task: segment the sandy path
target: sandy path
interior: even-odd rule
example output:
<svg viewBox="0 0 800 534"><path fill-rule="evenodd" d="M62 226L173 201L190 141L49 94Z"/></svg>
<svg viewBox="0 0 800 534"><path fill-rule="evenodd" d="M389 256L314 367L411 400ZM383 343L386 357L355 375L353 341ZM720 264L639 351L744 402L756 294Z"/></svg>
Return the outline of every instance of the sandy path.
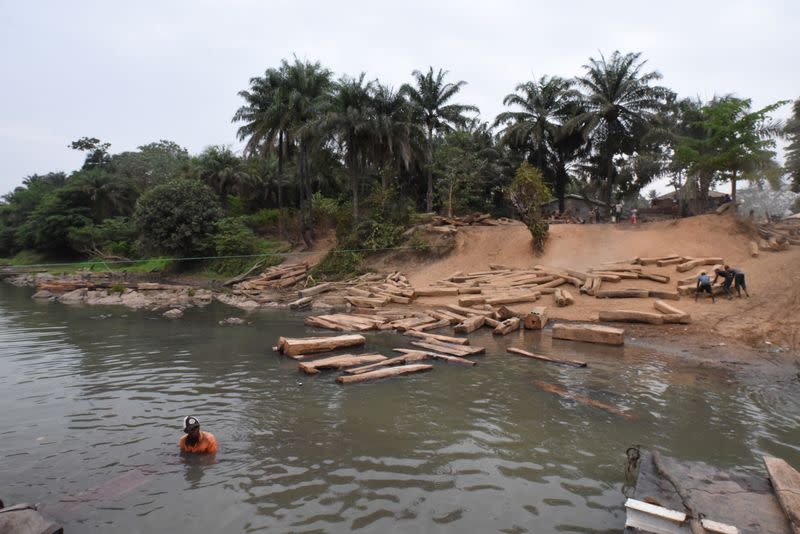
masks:
<svg viewBox="0 0 800 534"><path fill-rule="evenodd" d="M637 225L553 225L544 256L537 257L531 252L529 232L522 224L493 227L466 227L460 229L452 253L441 259L422 262L410 259L392 262L394 267L406 273L413 286L423 286L447 277L456 271L470 272L488 269L490 262L522 268L540 264L582 270L604 262L636 257L659 256L672 253L690 256L720 256L746 273L751 299L718 299L716 304L704 299L696 303L689 297L670 303L692 314L694 321L690 327L680 329L692 333L704 333L735 338L753 345L762 345L766 340L796 349L800 348L800 246L779 253L763 252L756 259L749 256L749 237L738 230L734 220L726 216L707 215L678 220ZM653 299L596 299L573 292L577 304L563 308L556 307L551 296L545 295L539 303L547 306L550 317L570 320L596 320L600 309L621 309L653 311ZM669 275L673 280L668 285L635 280L605 284L606 288L640 287L674 289L674 280L694 273L679 273L673 267L647 267L648 271ZM418 303L425 305L452 303L453 298L421 298ZM521 312L527 306L517 306Z"/></svg>

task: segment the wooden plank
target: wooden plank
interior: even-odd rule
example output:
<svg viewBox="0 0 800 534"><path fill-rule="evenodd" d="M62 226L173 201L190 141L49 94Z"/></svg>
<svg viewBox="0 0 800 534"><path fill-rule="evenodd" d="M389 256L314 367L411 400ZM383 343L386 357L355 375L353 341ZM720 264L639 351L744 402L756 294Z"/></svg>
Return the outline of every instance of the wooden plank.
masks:
<svg viewBox="0 0 800 534"><path fill-rule="evenodd" d="M447 355L430 351L422 351L410 349L399 349L393 349L393 350L404 353L408 356L423 355L429 358L440 360L467 366L473 366L477 365L477 362L457 356Z"/></svg>
<svg viewBox="0 0 800 534"><path fill-rule="evenodd" d="M620 345L624 344L624 330L600 325L570 324L559 323L553 326L553 339L559 339L613 345Z"/></svg>
<svg viewBox="0 0 800 534"><path fill-rule="evenodd" d="M463 356L484 353L486 348L482 347L477 347L454 345L446 343L436 342L430 341L432 342L412 342L411 344L418 347L432 351L458 356Z"/></svg>
<svg viewBox="0 0 800 534"><path fill-rule="evenodd" d="M402 365L394 367L384 368L356 375L337 376L336 381L341 384L345 384L358 383L366 381L374 380L415 373L429 371L433 369L433 365L421 364L412 364L408 365Z"/></svg>
<svg viewBox="0 0 800 534"><path fill-rule="evenodd" d="M348 367L354 367L383 361L387 359L384 355L376 354L358 355L346 354L305 362L299 363L298 369L307 374L318 374L321 369L340 369Z"/></svg>
<svg viewBox="0 0 800 534"><path fill-rule="evenodd" d="M425 339L460 345L469 345L469 339L457 337L434 334L427 332L422 332L412 329L404 331L404 335Z"/></svg>
<svg viewBox="0 0 800 534"><path fill-rule="evenodd" d="M535 354L525 350L513 347L510 347L506 350L511 353L516 354L546 362L581 368L583 367L587 367L587 363L582 361L563 359L557 359Z"/></svg>
<svg viewBox="0 0 800 534"><path fill-rule="evenodd" d="M773 488L790 524L794 534L800 534L800 473L785 461L779 458L764 456L763 459Z"/></svg>
<svg viewBox="0 0 800 534"><path fill-rule="evenodd" d="M325 337L291 338L279 337L278 348L287 356L331 351L341 348L364 345L366 340L364 336L355 334Z"/></svg>

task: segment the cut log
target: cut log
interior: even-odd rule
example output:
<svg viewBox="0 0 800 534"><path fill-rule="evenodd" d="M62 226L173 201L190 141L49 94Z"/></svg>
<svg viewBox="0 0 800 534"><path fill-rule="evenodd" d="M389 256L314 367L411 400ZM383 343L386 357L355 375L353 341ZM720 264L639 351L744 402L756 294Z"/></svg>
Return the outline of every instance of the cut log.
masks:
<svg viewBox="0 0 800 534"><path fill-rule="evenodd" d="M682 257L674 257L674 258L659 260L655 263L658 267L662 267L671 265L675 265L683 263L686 259Z"/></svg>
<svg viewBox="0 0 800 534"><path fill-rule="evenodd" d="M465 333L467 334L473 332L481 327L486 322L486 317L482 315L473 315L454 327L454 331L457 333Z"/></svg>
<svg viewBox="0 0 800 534"><path fill-rule="evenodd" d="M648 290L649 297L654 298L672 300L680 300L680 294L678 291L658 290Z"/></svg>
<svg viewBox="0 0 800 534"><path fill-rule="evenodd" d="M595 296L598 298L649 298L649 291L645 289L637 289L627 288L629 289L613 290L603 290L597 291Z"/></svg>
<svg viewBox="0 0 800 534"><path fill-rule="evenodd" d="M304 319L304 324L315 327L320 328L342 331L352 331L359 330L346 325L331 321L319 316L309 316Z"/></svg>
<svg viewBox="0 0 800 534"><path fill-rule="evenodd" d="M571 294L567 290L561 289L556 289L554 295L555 302L558 306L562 307L574 304L574 299Z"/></svg>
<svg viewBox="0 0 800 534"><path fill-rule="evenodd" d="M437 322L437 320L427 315L424 317L413 317L390 322L386 324L387 329L395 329L402 332L408 329L417 328L421 326Z"/></svg>
<svg viewBox="0 0 800 534"><path fill-rule="evenodd" d="M521 322L520 318L516 317L512 317L501 322L494 328L493 334L498 335L506 335L510 333L519 329Z"/></svg>
<svg viewBox="0 0 800 534"><path fill-rule="evenodd" d="M430 351L423 351L408 349L394 349L395 351L404 353L408 356L413 356L422 355L428 358L440 360L467 366L473 366L477 365L477 362L457 356L448 355Z"/></svg>
<svg viewBox="0 0 800 534"><path fill-rule="evenodd" d="M423 331L434 330L450 326L450 321L446 319L442 319L435 322L422 325L414 328L417 330Z"/></svg>
<svg viewBox="0 0 800 534"><path fill-rule="evenodd" d="M420 372L429 371L433 369L433 365L423 364L412 364L408 365L403 365L379 369L361 374L341 376L337 377L336 381L341 384L347 384L356 383L402 375Z"/></svg>
<svg viewBox="0 0 800 534"><path fill-rule="evenodd" d="M699 266L705 265L709 265L720 264L724 262L724 259L719 257L707 258L693 258L686 261L677 265L676 268L678 272L683 272L691 270Z"/></svg>
<svg viewBox="0 0 800 534"><path fill-rule="evenodd" d="M303 297L289 303L288 305L289 309L299 309L311 305L313 298L311 297Z"/></svg>
<svg viewBox="0 0 800 534"><path fill-rule="evenodd" d="M427 332L422 332L411 329L404 332L405 335L420 338L424 340L431 340L460 345L469 345L469 338L463 338L434 334Z"/></svg>
<svg viewBox="0 0 800 534"><path fill-rule="evenodd" d="M758 257L759 255L759 248L758 243L754 241L750 241L749 246L750 256L753 257Z"/></svg>
<svg viewBox="0 0 800 534"><path fill-rule="evenodd" d="M457 356L466 356L476 354L485 353L485 347L476 347L457 345L446 343L429 341L431 342L412 342L411 344L418 347L429 350Z"/></svg>
<svg viewBox="0 0 800 534"><path fill-rule="evenodd" d="M729 210L733 204L733 202L727 202L722 204L716 208L715 212L717 215L721 215L725 213L725 212Z"/></svg>
<svg viewBox="0 0 800 534"><path fill-rule="evenodd" d="M598 401L587 396L577 394L570 391L563 387L538 380L531 382L543 390L563 398L569 399L587 406L603 410L609 413L620 416L627 419L635 419L635 415L630 412L600 401Z"/></svg>
<svg viewBox="0 0 800 534"><path fill-rule="evenodd" d="M505 306L501 305L496 311L496 315L497 315L499 320L504 320L509 319L513 317L517 317L519 315Z"/></svg>
<svg viewBox="0 0 800 534"><path fill-rule="evenodd" d="M390 302L388 298L378 298L360 297L356 297L346 296L345 298L351 305L361 307L370 308L381 307L386 305Z"/></svg>
<svg viewBox="0 0 800 534"><path fill-rule="evenodd" d="M671 280L669 276L651 273L639 272L639 279L645 279L654 281L660 283L667 283Z"/></svg>
<svg viewBox="0 0 800 534"><path fill-rule="evenodd" d="M474 308L457 306L455 305L446 305L446 309L454 313L459 314L463 316L476 315L482 315L486 317L493 317L495 314L495 312L491 310L482 310Z"/></svg>
<svg viewBox="0 0 800 534"><path fill-rule="evenodd" d="M453 325L463 322L468 316L466 315L457 314L448 310L443 310L439 309L435 311L450 320L450 324Z"/></svg>
<svg viewBox="0 0 800 534"><path fill-rule="evenodd" d="M681 257L675 254L671 254L673 255L668 255L659 257L647 258L640 258L639 263L644 266L656 264L660 261L672 260L677 259Z"/></svg>
<svg viewBox="0 0 800 534"><path fill-rule="evenodd" d="M335 289L335 287L332 283L326 282L327 283L322 283L312 287L301 290L298 293L300 298L307 297L317 295Z"/></svg>
<svg viewBox="0 0 800 534"><path fill-rule="evenodd" d="M682 323L687 324L691 322L691 318L689 314L661 300L655 300L654 305L655 309L665 314L670 315L675 315L684 319L677 321Z"/></svg>
<svg viewBox="0 0 800 534"><path fill-rule="evenodd" d="M384 367L389 367L422 361L428 358L427 354L423 352L414 351L413 354L410 350L409 353L399 356L387 359L371 364L363 366L345 369L344 372L348 374L361 374Z"/></svg>
<svg viewBox="0 0 800 534"><path fill-rule="evenodd" d="M365 365L383 361L387 359L384 355L377 354L357 355L349 354L324 358L307 362L301 362L298 367L303 372L307 374L318 374L321 369L340 369Z"/></svg>
<svg viewBox="0 0 800 534"><path fill-rule="evenodd" d="M598 271L593 271L593 275L599 275L604 281L608 281L605 277L606 275L615 277L618 279L639 279L639 272L629 271L618 271L596 270Z"/></svg>
<svg viewBox="0 0 800 534"><path fill-rule="evenodd" d="M484 326L487 326L492 328L496 328L500 323L500 321L492 318L490 317L486 317L484 322Z"/></svg>
<svg viewBox="0 0 800 534"><path fill-rule="evenodd" d="M764 456L763 459L771 482L776 495L795 534L800 534L800 473L783 460L778 458Z"/></svg>
<svg viewBox="0 0 800 534"><path fill-rule="evenodd" d="M541 293L537 291L517 295L513 295L491 298L485 300L486 303L491 305L508 304L531 302L538 300L541 295Z"/></svg>
<svg viewBox="0 0 800 534"><path fill-rule="evenodd" d="M458 295L460 290L456 287L429 287L427 288L419 288L415 290L416 296L420 297L447 296Z"/></svg>
<svg viewBox="0 0 800 534"><path fill-rule="evenodd" d="M624 330L600 325L568 324L559 323L553 326L553 338L558 339L569 340L612 345L620 345L624 344Z"/></svg>
<svg viewBox="0 0 800 534"><path fill-rule="evenodd" d="M461 287L457 289L459 295L471 294L473 295L482 293L482 289L479 287Z"/></svg>
<svg viewBox="0 0 800 534"><path fill-rule="evenodd" d="M467 296L459 298L458 302L459 306L467 307L472 306L478 304L483 304L487 302L486 297L482 296L476 296Z"/></svg>
<svg viewBox="0 0 800 534"><path fill-rule="evenodd" d="M546 307L534 307L528 314L523 317L523 325L525 329L534 330L540 330L544 328L547 323L548 319Z"/></svg>
<svg viewBox="0 0 800 534"><path fill-rule="evenodd" d="M557 359L535 354L519 348L510 347L506 350L511 353L516 354L546 362L575 367L587 367L587 363L582 361Z"/></svg>
<svg viewBox="0 0 800 534"><path fill-rule="evenodd" d="M313 353L325 352L347 347L358 346L365 344L365 337L360 335L352 334L350 335L345 335L326 337L292 338L280 337L278 343L278 347L281 352L288 356L294 356Z"/></svg>
<svg viewBox="0 0 800 534"><path fill-rule="evenodd" d="M599 320L602 322L616 322L643 323L660 325L664 323L663 315L658 313L648 312L644 312L629 310L601 310L599 313Z"/></svg>

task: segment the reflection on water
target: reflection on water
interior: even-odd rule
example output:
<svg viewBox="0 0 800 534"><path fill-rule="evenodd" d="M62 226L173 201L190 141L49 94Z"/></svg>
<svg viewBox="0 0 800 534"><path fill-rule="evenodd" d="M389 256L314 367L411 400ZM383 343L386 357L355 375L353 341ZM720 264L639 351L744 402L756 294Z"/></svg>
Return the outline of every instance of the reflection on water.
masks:
<svg viewBox="0 0 800 534"><path fill-rule="evenodd" d="M0 292L0 483L6 502L39 502L72 531L179 532L201 527L207 531L376 532L618 532L624 523L622 486L625 449L632 444L655 447L677 457L761 472L760 453L770 453L800 464L797 434L800 406L796 383L778 381L768 389L751 386L726 371L697 368L640 347L594 347L558 341L531 332L499 340L483 332L472 341L489 349L475 369L438 364L434 372L379 383L341 387L329 375L299 376L295 364L270 351L278 335L300 335L309 332L295 316L273 312L254 315L250 326L219 327L216 322L234 312L221 307L190 311L178 322L116 308L75 308L31 302L29 291L3 286ZM195 414L221 444L216 460L180 457L177 444L184 415ZM532 380L550 382L636 414L631 421L557 397L533 387ZM587 369L561 368L506 354L501 348L510 344L591 363ZM371 335L368 348L388 354L408 340L387 333Z"/></svg>

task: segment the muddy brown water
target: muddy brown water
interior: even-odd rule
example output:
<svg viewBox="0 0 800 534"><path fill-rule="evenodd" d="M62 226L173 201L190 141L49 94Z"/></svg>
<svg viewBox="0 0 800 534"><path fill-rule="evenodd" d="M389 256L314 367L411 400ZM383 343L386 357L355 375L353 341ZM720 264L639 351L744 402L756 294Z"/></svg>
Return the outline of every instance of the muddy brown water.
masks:
<svg viewBox="0 0 800 534"><path fill-rule="evenodd" d="M728 369L706 368L673 356L679 338L662 349L630 339L623 349L549 340L549 333L519 333L497 340L487 331L470 338L488 349L475 368L438 364L433 372L376 383L339 386L330 372L313 377L299 375L295 363L270 351L278 335L310 335L300 315L263 311L246 316L250 326L218 326L219 319L245 314L223 306L188 311L183 319L168 322L157 314L110 307L71 307L33 302L30 290L2 285L0 291L0 496L6 503L36 502L73 532L351 532L620 532L624 523L623 467L625 449L632 444L658 449L673 457L761 473L761 454L772 454L800 466L800 385L783 371L768 365L738 365ZM193 413L222 445L215 462L178 455L182 417ZM539 379L633 412L633 421L554 396L531 385ZM504 353L506 344L590 363L585 370L555 366ZM393 347L408 346L408 339L391 333L369 334L367 350L389 354ZM703 358L725 359L724 347L707 350Z"/></svg>

